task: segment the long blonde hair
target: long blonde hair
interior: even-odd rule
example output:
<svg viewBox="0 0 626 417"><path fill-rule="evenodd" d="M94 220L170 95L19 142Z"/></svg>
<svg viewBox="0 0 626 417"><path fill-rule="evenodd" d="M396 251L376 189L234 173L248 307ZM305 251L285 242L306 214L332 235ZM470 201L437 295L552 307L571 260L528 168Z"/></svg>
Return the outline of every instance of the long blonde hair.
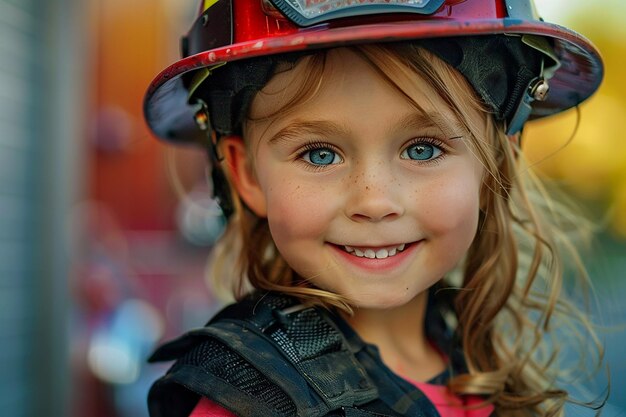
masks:
<svg viewBox="0 0 626 417"><path fill-rule="evenodd" d="M559 347L572 339L582 347L581 334L591 335L598 352L597 363L601 361L601 350L586 314L567 301L563 291L564 265L574 265L571 272L585 285L588 280L575 245L584 230L581 220L562 205L555 202L525 164L517 143L504 134L504 124L496 122L461 75L427 51L413 44L357 45L351 49L368 62L390 85L409 99L402 87L404 81L417 75L429 81L468 132L469 146L485 168L486 173L482 189L479 228L456 280L449 278L439 287L446 291L454 291L453 306L468 373L454 376L449 382L450 389L457 394L482 394L495 405L497 414L504 417L561 415L568 393L557 386L565 371L559 361ZM235 210L224 236L215 249L212 276L229 282L237 299L254 289L278 291L298 297L307 302L351 312L349 301L338 295L312 287L293 272L274 246L266 220L257 217L244 206L231 186ZM298 92L279 112L304 103L314 97L323 80L326 51L321 51L300 59L298 65L305 65L306 74ZM470 113L478 110L483 116L481 127L471 122ZM554 342L555 336L564 341Z"/></svg>

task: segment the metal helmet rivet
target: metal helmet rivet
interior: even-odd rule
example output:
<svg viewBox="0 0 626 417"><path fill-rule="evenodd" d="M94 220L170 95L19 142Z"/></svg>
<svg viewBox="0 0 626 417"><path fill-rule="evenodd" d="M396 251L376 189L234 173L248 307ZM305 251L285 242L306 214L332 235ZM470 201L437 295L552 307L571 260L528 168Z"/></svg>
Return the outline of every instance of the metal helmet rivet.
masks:
<svg viewBox="0 0 626 417"><path fill-rule="evenodd" d="M547 80L543 78L539 78L531 85L531 89L530 93L533 98L538 101L545 101L548 95L550 89L549 84Z"/></svg>

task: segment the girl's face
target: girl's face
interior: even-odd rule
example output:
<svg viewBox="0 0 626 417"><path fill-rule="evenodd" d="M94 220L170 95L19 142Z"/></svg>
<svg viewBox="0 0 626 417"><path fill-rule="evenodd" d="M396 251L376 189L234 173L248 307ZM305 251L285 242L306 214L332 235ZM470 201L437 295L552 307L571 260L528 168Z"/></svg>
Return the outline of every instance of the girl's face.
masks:
<svg viewBox="0 0 626 417"><path fill-rule="evenodd" d="M272 236L279 251L296 273L316 286L345 296L360 308L390 308L405 304L439 280L463 258L476 234L479 209L479 193L484 172L482 165L467 146L468 133L428 83L419 78L405 91L425 111L418 111L407 98L383 80L376 70L347 48L329 51L321 88L311 100L269 120L250 122L246 128L247 155L253 159L246 169L253 170L252 191L239 191L247 205L259 215L267 217ZM281 107L297 92L304 69L299 66L275 76L252 102L251 115L255 118Z"/></svg>

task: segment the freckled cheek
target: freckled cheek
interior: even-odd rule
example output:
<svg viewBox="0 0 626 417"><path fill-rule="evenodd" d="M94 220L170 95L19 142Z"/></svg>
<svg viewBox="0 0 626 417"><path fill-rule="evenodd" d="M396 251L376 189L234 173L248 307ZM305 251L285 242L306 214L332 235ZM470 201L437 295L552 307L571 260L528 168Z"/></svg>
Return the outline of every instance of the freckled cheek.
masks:
<svg viewBox="0 0 626 417"><path fill-rule="evenodd" d="M276 183L266 191L268 221L272 234L276 240L304 238L309 237L315 237L323 235L332 219L333 211L327 194L320 186L311 186L301 182L295 183L288 181L282 181Z"/></svg>
<svg viewBox="0 0 626 417"><path fill-rule="evenodd" d="M455 181L441 181L433 184L423 194L430 197L419 199L419 212L428 233L439 235L454 231L472 240L477 228L479 205L479 181L474 178L467 177L454 177Z"/></svg>

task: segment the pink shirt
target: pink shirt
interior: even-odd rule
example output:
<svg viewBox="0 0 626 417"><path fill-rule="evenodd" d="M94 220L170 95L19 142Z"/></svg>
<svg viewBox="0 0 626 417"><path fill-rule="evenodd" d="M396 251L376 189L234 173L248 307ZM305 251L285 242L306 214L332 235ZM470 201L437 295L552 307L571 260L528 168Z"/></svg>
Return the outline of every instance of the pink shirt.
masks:
<svg viewBox="0 0 626 417"><path fill-rule="evenodd" d="M420 389L429 399L434 405L442 417L488 417L493 411L493 406L489 405L473 409L468 409L462 407L464 406L469 407L477 405L481 403L482 399L478 397L467 397L463 399L450 393L445 386L409 381ZM189 417L237 417L237 416L208 399L203 397L199 402Z"/></svg>

